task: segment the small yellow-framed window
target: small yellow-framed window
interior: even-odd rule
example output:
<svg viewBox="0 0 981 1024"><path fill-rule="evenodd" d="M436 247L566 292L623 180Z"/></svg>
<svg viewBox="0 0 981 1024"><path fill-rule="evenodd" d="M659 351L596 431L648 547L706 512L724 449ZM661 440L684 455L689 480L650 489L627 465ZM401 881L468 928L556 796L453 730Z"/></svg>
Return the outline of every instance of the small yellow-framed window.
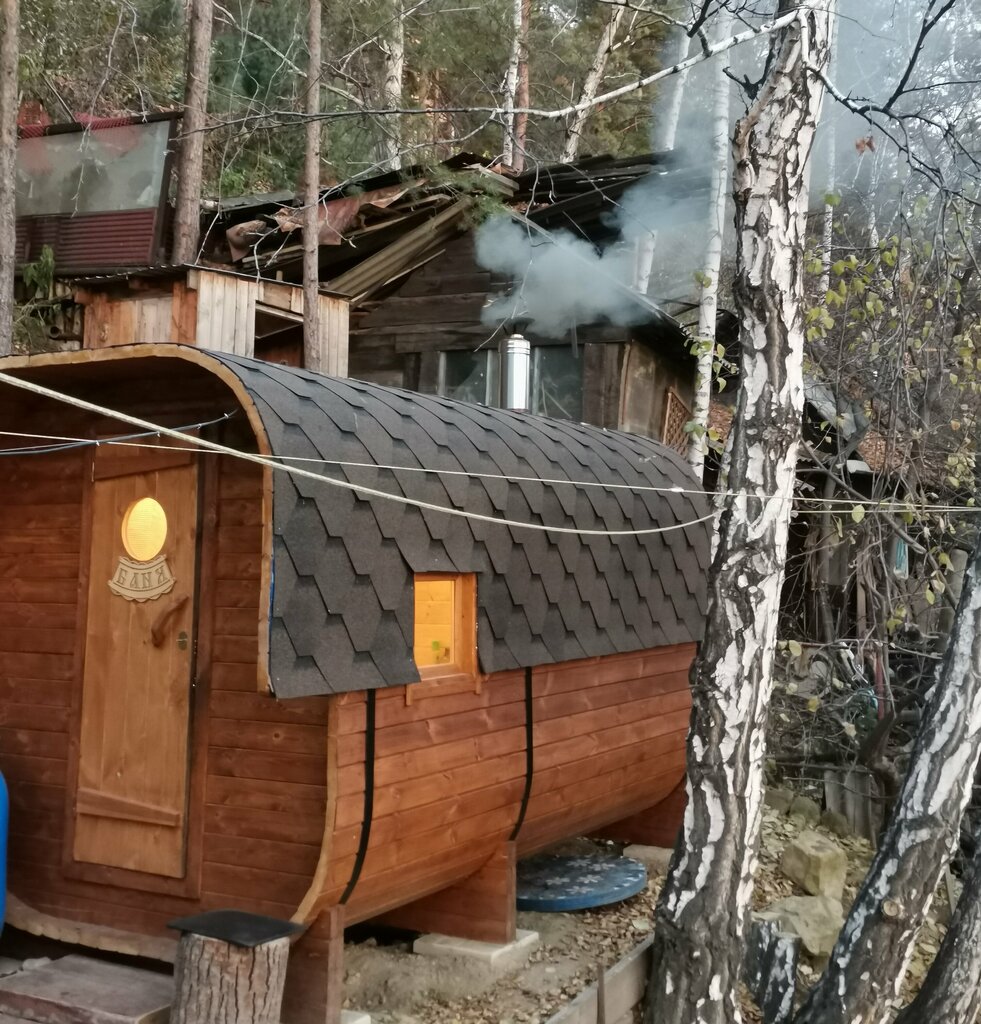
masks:
<svg viewBox="0 0 981 1024"><path fill-rule="evenodd" d="M456 679L473 683L476 678L476 587L474 574L448 574L429 573L416 575L414 579L414 658L422 681Z"/></svg>

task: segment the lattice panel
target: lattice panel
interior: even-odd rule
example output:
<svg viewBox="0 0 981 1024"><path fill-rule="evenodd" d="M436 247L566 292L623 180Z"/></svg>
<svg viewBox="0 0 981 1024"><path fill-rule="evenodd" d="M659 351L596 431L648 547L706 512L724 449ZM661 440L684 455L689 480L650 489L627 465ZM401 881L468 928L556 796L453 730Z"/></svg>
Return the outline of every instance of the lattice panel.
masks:
<svg viewBox="0 0 981 1024"><path fill-rule="evenodd" d="M673 390L668 389L661 439L664 444L683 454L687 451L690 436L685 432L684 427L692 418L692 412Z"/></svg>

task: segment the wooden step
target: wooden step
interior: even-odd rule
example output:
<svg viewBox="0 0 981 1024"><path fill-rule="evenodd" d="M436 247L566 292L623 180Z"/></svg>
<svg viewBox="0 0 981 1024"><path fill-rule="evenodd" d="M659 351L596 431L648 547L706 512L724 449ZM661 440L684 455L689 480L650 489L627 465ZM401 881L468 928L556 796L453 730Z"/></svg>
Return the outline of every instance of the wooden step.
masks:
<svg viewBox="0 0 981 1024"><path fill-rule="evenodd" d="M173 995L173 979L166 975L77 955L70 955L39 968L0 979L0 1024L6 1024L4 1014L46 1024L166 1024Z"/></svg>

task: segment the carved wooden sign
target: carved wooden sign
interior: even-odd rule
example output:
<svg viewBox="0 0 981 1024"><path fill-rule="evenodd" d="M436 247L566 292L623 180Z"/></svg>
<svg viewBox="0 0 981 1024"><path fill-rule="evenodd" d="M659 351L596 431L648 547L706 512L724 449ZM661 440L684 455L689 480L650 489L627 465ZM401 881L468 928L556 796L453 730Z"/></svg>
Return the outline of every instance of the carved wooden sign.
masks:
<svg viewBox="0 0 981 1024"><path fill-rule="evenodd" d="M136 562L124 555L120 557L117 567L112 579L108 581L109 588L115 594L128 600L141 602L156 599L168 593L175 586L175 579L171 572L164 553L148 562Z"/></svg>

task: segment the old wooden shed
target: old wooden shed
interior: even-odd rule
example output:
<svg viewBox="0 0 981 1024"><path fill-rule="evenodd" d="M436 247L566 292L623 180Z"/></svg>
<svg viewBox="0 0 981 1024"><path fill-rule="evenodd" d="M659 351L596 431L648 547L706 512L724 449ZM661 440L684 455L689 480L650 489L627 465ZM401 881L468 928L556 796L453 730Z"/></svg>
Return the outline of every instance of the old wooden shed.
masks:
<svg viewBox="0 0 981 1024"><path fill-rule="evenodd" d="M632 436L311 373L235 355L173 345L137 345L0 362L0 428L7 440L0 467L0 765L11 787L10 885L15 925L108 949L166 956L167 921L205 908L236 907L308 923L291 959L286 1021L334 1020L342 926L382 915L400 925L498 941L514 935L514 858L568 837L614 826L631 833L641 811L667 842L677 827L689 705L687 671L702 628L709 549L708 507L681 458L661 445ZM179 431L180 438L105 413L105 409Z"/></svg>

